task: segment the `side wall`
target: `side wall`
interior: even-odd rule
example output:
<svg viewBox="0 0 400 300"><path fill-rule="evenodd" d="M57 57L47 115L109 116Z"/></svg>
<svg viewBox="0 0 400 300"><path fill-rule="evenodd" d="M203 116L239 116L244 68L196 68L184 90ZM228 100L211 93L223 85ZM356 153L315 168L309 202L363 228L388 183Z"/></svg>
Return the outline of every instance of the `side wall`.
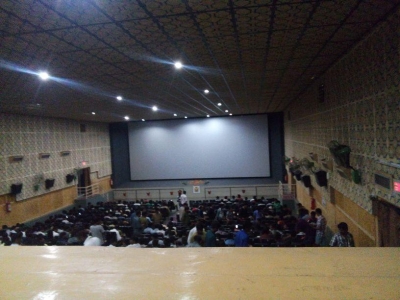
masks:
<svg viewBox="0 0 400 300"><path fill-rule="evenodd" d="M129 151L128 128L127 123L114 123L110 125L110 138L112 158L114 188L157 188L164 187L181 189L183 188L190 189L192 188L185 185L190 184L190 180L182 185L182 180L145 181L138 181L134 182L130 180ZM268 120L270 152L271 178L254 178L232 179L207 179L208 186L219 186L250 185L275 184L283 180L284 174L283 157L284 149L283 130L284 132L283 121L283 113L268 114ZM204 178L197 178L201 180Z"/></svg>
<svg viewBox="0 0 400 300"><path fill-rule="evenodd" d="M356 236L356 241L359 246L368 246L377 244L375 223L370 195L378 195L394 205L400 206L400 194L380 190L374 183L373 173L384 173L395 179L400 179L400 169L380 164L378 160L399 163L400 155L400 91L399 87L400 77L400 59L399 50L400 16L398 12L381 24L349 53L331 68L323 77L318 79L305 93L285 110L285 141L286 157L310 158L309 153L318 154L317 164L320 165L322 158L331 158L327 145L332 139L351 147L350 165L362 172L362 184L357 184L340 176L336 168L329 172L329 188L319 188L312 175L314 189L308 191L298 182L298 198L306 207L310 207L310 196L314 196L327 217L330 226L335 232L337 223L344 221L348 222L350 229ZM325 102L320 101L318 92L320 84L324 84L325 92Z"/></svg>
<svg viewBox="0 0 400 300"><path fill-rule="evenodd" d="M69 120L7 114L1 113L0 118L0 217L3 223L23 222L35 218L52 211L72 204L76 196L76 189L73 182L67 185L65 176L78 168L80 162L87 161L92 173L91 177L93 181L99 181L102 191L106 192L109 188L109 179L104 180L111 175L110 142L108 128L108 124L100 123L81 122ZM45 189L43 181L41 182L37 191L33 188L39 175L46 179L55 179L54 187L49 190ZM23 183L22 192L16 196L10 195L10 186L15 183ZM10 162L10 156L22 155L24 159L20 162ZM8 200L12 205L12 213L5 213L5 204ZM46 159L39 159L39 153L49 153L50 157ZM71 151L69 156L61 156L61 151ZM81 124L85 125L85 132L81 132Z"/></svg>

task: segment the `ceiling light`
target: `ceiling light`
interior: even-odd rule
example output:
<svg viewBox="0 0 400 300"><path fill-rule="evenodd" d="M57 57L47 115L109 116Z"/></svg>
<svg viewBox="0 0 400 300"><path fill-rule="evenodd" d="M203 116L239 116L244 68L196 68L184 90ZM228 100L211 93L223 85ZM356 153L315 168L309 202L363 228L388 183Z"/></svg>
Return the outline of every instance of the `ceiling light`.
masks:
<svg viewBox="0 0 400 300"><path fill-rule="evenodd" d="M205 94L208 94L209 92L208 88L207 90L206 88L204 91Z"/></svg>
<svg viewBox="0 0 400 300"><path fill-rule="evenodd" d="M49 79L50 76L49 75L47 72L39 72L38 75L41 79L45 81L45 80Z"/></svg>
<svg viewBox="0 0 400 300"><path fill-rule="evenodd" d="M119 101L123 100L123 97L122 96L118 96L115 98Z"/></svg>
<svg viewBox="0 0 400 300"><path fill-rule="evenodd" d="M183 67L182 63L178 61L179 62L175 62L174 65L176 69L181 69Z"/></svg>
<svg viewBox="0 0 400 300"><path fill-rule="evenodd" d="M220 106L223 104L219 103L216 105Z"/></svg>
<svg viewBox="0 0 400 300"><path fill-rule="evenodd" d="M153 106L152 109L153 111L157 111L158 110L157 106Z"/></svg>
<svg viewBox="0 0 400 300"><path fill-rule="evenodd" d="M175 117L178 115L175 113L174 116Z"/></svg>
<svg viewBox="0 0 400 300"><path fill-rule="evenodd" d="M232 116L232 113L228 114L231 116Z"/></svg>
<svg viewBox="0 0 400 300"><path fill-rule="evenodd" d="M97 113L93 112L92 111L92 115L95 115Z"/></svg>
<svg viewBox="0 0 400 300"><path fill-rule="evenodd" d="M207 115L207 118L211 117L209 116L211 115Z"/></svg>
<svg viewBox="0 0 400 300"><path fill-rule="evenodd" d="M183 117L186 119L187 119L187 116Z"/></svg>
<svg viewBox="0 0 400 300"><path fill-rule="evenodd" d="M228 113L228 110L225 110L226 113Z"/></svg>
<svg viewBox="0 0 400 300"><path fill-rule="evenodd" d="M142 119L142 121L145 121L145 119Z"/></svg>
<svg viewBox="0 0 400 300"><path fill-rule="evenodd" d="M129 120L129 116L125 116L125 118L124 116L125 120Z"/></svg>

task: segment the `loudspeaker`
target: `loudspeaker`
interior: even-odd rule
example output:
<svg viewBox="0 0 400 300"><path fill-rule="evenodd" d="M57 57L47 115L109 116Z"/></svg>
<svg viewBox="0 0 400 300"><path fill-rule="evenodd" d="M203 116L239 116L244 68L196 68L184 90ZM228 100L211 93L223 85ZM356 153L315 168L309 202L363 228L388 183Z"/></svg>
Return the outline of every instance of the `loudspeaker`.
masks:
<svg viewBox="0 0 400 300"><path fill-rule="evenodd" d="M46 179L45 182L45 188L48 189L52 188L54 185L55 179Z"/></svg>
<svg viewBox="0 0 400 300"><path fill-rule="evenodd" d="M21 183L17 184L12 184L11 187L11 194L15 194L14 195L21 193L23 184Z"/></svg>
<svg viewBox="0 0 400 300"><path fill-rule="evenodd" d="M315 173L315 178L318 185L322 187L326 187L327 185L327 172L321 170Z"/></svg>
<svg viewBox="0 0 400 300"><path fill-rule="evenodd" d="M301 180L301 178L302 172L300 170L296 170L295 172L294 170L294 175L297 181Z"/></svg>
<svg viewBox="0 0 400 300"><path fill-rule="evenodd" d="M305 175L301 177L301 180L306 188L310 188L311 186L311 179L309 175Z"/></svg>
<svg viewBox="0 0 400 300"><path fill-rule="evenodd" d="M67 174L66 177L66 183L69 184L70 183L74 180L75 176L72 174Z"/></svg>

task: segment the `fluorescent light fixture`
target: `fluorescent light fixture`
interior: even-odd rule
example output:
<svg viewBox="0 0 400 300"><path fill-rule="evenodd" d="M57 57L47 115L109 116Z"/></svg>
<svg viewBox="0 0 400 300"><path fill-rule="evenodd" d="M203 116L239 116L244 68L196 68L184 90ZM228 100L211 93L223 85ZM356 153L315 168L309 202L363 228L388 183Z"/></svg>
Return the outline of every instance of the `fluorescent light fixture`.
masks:
<svg viewBox="0 0 400 300"><path fill-rule="evenodd" d="M181 69L183 66L181 62L178 61L174 63L175 68L177 69Z"/></svg>
<svg viewBox="0 0 400 300"><path fill-rule="evenodd" d="M95 115L97 113L93 112L92 111L92 115Z"/></svg>
<svg viewBox="0 0 400 300"><path fill-rule="evenodd" d="M129 120L129 116L125 116L124 118L125 120Z"/></svg>
<svg viewBox="0 0 400 300"><path fill-rule="evenodd" d="M216 105L220 106L223 104L219 103Z"/></svg>
<svg viewBox="0 0 400 300"><path fill-rule="evenodd" d="M177 115L175 112L173 116L176 117Z"/></svg>
<svg viewBox="0 0 400 300"><path fill-rule="evenodd" d="M123 99L123 97L122 96L118 96L115 98L119 101L122 101Z"/></svg>
<svg viewBox="0 0 400 300"><path fill-rule="evenodd" d="M153 111L157 111L158 110L157 106L153 106L152 109Z"/></svg>
<svg viewBox="0 0 400 300"><path fill-rule="evenodd" d="M226 113L228 113L228 110L225 110Z"/></svg>
<svg viewBox="0 0 400 300"><path fill-rule="evenodd" d="M209 92L208 88L207 90L206 88L204 91L205 94L208 94Z"/></svg>
<svg viewBox="0 0 400 300"><path fill-rule="evenodd" d="M38 75L41 79L45 81L46 80L48 80L50 76L49 75L47 72L39 72Z"/></svg>

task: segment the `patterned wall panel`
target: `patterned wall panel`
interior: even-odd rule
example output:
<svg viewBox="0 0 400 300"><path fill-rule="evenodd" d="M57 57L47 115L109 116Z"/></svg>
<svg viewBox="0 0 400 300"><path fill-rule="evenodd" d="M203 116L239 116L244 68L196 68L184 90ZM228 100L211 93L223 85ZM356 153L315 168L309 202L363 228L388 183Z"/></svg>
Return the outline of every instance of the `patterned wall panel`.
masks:
<svg viewBox="0 0 400 300"><path fill-rule="evenodd" d="M400 23L400 13L398 12L381 24L349 53L332 67L323 77L316 80L315 84L296 101L292 103L285 112L285 116L290 115L290 120L285 118L285 135L286 155L290 157L302 158L308 156L310 152L317 153L319 159L330 156L327 143L332 140L336 140L351 147L351 165L361 170L362 176L362 184L356 184L339 176L338 172L334 171L330 175L329 184L370 213L372 209L369 197L372 193L378 195L394 204L400 206L400 194L385 193L376 187L373 182L373 173L380 172L388 174L395 179L400 179L400 169L382 164L376 161L381 160L388 162L400 163L400 45L399 41ZM325 87L325 103L319 103L317 94L318 86L323 83ZM323 196L327 199L331 198L326 189L318 188ZM317 186L314 181L312 186Z"/></svg>
<svg viewBox="0 0 400 300"><path fill-rule="evenodd" d="M111 174L111 161L108 128L108 124L102 123L85 123L87 127L87 132L79 132L80 123L76 121L28 116L5 114L0 114L0 195L9 193L11 184L19 182L23 183L22 193L16 196L17 201L26 199L44 194L48 192L64 188L73 184L67 184L64 177L75 170L83 159L88 161L92 172L97 171L100 178ZM39 175L43 175L45 179L55 179L55 186L47 191L41 182L38 191L34 190L35 178ZM9 157L16 155L24 155L22 162L10 162ZM50 153L50 157L46 159L39 159L39 153ZM71 151L70 155L64 157L60 156L60 151Z"/></svg>

